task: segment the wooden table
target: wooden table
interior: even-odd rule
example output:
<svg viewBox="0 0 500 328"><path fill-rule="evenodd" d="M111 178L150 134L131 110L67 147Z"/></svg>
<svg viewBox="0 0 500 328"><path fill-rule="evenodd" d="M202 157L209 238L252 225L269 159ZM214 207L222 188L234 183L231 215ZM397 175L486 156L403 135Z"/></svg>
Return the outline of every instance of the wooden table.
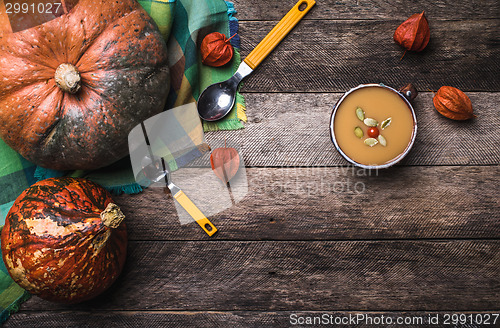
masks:
<svg viewBox="0 0 500 328"><path fill-rule="evenodd" d="M382 0L326 0L319 3L243 85L249 122L242 131L207 134L208 140L226 138L241 145L247 168L249 193L240 204L210 219L221 230L211 239L196 225L179 226L172 199L154 191L116 198L128 217L129 237L128 261L122 275L110 290L96 300L75 306L57 305L33 297L6 323L4 327L254 327L287 326L303 318L328 314L334 318L362 314L373 319L440 316L440 325L444 323L445 313L481 313L480 318L500 312L500 204L499 200L500 152L500 55L499 4L497 0L390 1ZM367 176L349 166L330 142L328 126L332 108L343 92L359 84L380 81L395 88L412 81L421 92L414 104L419 126L417 140L411 152L399 166ZM296 1L236 0L244 57ZM392 41L394 29L408 17L424 10L429 20L432 40L422 53L407 53L402 61L403 49ZM433 107L431 90L437 91L444 84L462 89L471 98L477 118L464 122L452 121L438 114ZM358 190L339 189L349 184L357 184Z"/></svg>

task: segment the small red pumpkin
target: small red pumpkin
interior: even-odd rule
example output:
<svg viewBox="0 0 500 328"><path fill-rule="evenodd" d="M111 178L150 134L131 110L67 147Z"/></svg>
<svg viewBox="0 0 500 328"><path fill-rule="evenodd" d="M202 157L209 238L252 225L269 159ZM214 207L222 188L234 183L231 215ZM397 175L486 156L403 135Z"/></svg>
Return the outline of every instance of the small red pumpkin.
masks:
<svg viewBox="0 0 500 328"><path fill-rule="evenodd" d="M0 137L12 148L29 160L41 166L57 170L94 169L108 165L128 154L127 136L131 129L144 120L162 111L168 94L170 79L167 56L167 47L155 23L135 0L106 1L102 0L81 0L71 8L63 3L64 13L58 17L36 26L19 31L13 28L5 12L0 13L0 64Z"/></svg>
<svg viewBox="0 0 500 328"><path fill-rule="evenodd" d="M75 303L91 299L106 290L116 279L121 272L125 261L127 241L126 225L123 221L124 216L117 205L113 204L110 194L102 187L86 179L65 177L43 180L29 187L17 198L7 216L1 235L1 246L4 262L13 280L31 293L49 301Z"/></svg>

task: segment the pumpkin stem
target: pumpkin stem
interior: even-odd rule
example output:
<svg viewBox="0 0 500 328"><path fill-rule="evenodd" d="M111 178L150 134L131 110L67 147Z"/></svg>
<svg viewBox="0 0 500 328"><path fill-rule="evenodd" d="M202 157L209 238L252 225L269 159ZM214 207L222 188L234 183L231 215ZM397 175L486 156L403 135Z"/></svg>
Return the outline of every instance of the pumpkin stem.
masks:
<svg viewBox="0 0 500 328"><path fill-rule="evenodd" d="M109 203L104 211L100 214L101 220L102 220L104 225L111 228L117 228L121 223L125 217L123 213L117 205L113 203Z"/></svg>
<svg viewBox="0 0 500 328"><path fill-rule="evenodd" d="M74 94L78 92L81 86L81 78L77 68L73 64L63 63L58 66L55 72L55 81L58 86L64 91L69 93Z"/></svg>

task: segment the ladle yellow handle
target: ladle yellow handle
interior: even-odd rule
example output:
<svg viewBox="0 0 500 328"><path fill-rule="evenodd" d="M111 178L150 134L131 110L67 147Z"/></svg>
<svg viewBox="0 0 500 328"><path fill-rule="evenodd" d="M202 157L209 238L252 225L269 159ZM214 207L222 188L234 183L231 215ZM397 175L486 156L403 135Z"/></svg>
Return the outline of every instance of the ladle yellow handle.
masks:
<svg viewBox="0 0 500 328"><path fill-rule="evenodd" d="M206 217L198 208L185 194L182 190L174 194L174 197L179 203L193 218L210 237L218 230Z"/></svg>
<svg viewBox="0 0 500 328"><path fill-rule="evenodd" d="M307 13L315 4L315 0L299 0L296 5L292 8L266 36L251 52L243 61L254 70L283 39Z"/></svg>

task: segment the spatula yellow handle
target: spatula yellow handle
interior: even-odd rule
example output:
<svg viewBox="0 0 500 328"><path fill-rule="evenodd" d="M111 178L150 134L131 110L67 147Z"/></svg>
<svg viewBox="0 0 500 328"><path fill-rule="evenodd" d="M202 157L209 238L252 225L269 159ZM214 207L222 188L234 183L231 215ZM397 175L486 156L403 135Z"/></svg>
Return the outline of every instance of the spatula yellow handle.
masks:
<svg viewBox="0 0 500 328"><path fill-rule="evenodd" d="M218 230L206 217L198 208L185 194L182 190L174 194L174 197L179 203L193 218L210 237Z"/></svg>
<svg viewBox="0 0 500 328"><path fill-rule="evenodd" d="M299 0L295 6L288 12L257 46L251 52L243 61L254 70L280 42L306 14L315 4L315 0Z"/></svg>

